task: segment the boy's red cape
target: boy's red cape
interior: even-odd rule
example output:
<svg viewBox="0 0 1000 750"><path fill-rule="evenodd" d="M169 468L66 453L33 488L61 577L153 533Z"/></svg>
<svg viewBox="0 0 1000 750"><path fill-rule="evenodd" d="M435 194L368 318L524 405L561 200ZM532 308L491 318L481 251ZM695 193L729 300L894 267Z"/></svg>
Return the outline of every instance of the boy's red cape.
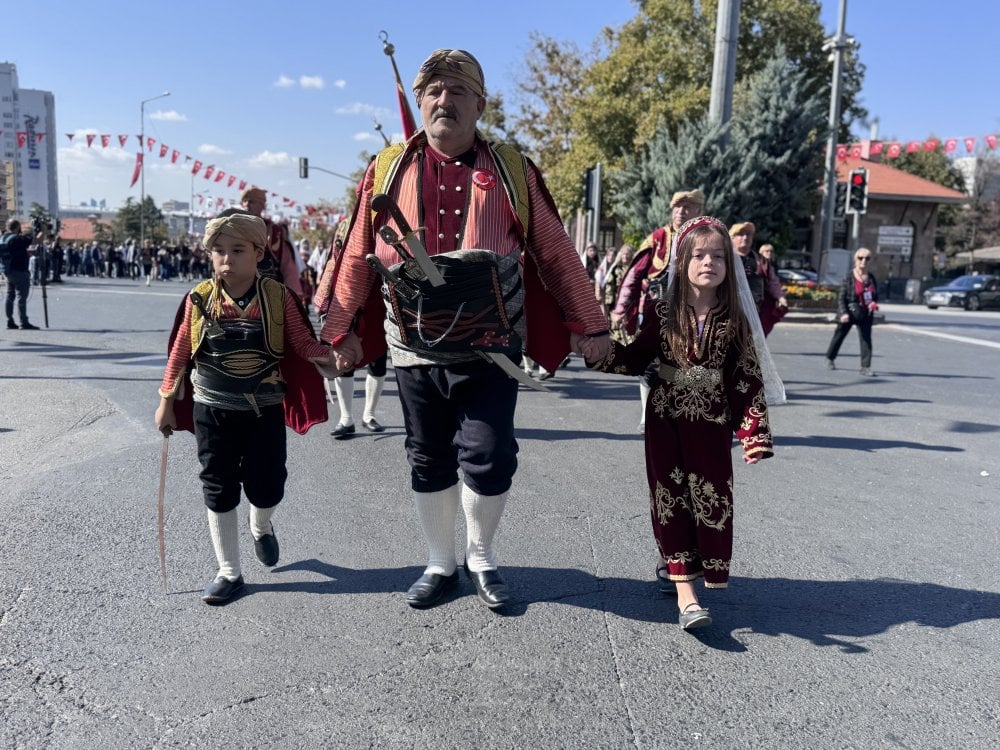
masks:
<svg viewBox="0 0 1000 750"><path fill-rule="evenodd" d="M311 426L328 421L327 400L322 376L311 362L300 357L289 346L280 362L280 371L286 387L283 405L286 425L298 434L305 434ZM178 430L194 432L193 417L193 387L190 379L191 363L183 376L184 380L173 407ZM178 309L168 344L168 355L172 348L184 317L186 294ZM310 332L315 333L307 314L295 295L291 294L296 303L296 308Z"/></svg>

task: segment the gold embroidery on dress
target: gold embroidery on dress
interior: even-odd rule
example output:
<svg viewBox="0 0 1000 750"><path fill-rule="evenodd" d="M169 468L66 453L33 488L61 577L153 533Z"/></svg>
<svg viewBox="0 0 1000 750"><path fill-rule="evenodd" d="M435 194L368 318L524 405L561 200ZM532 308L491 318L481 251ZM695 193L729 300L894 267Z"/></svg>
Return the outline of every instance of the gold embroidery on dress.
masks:
<svg viewBox="0 0 1000 750"><path fill-rule="evenodd" d="M681 484L684 479L684 473L680 467L675 467L669 476L677 484Z"/></svg>
<svg viewBox="0 0 1000 750"><path fill-rule="evenodd" d="M720 531L724 529L727 521L732 517L732 489L730 483L728 495L719 495L712 483L692 472L688 477L688 494L689 502L688 506L696 522L713 529Z"/></svg>
<svg viewBox="0 0 1000 750"><path fill-rule="evenodd" d="M655 494L651 496L651 508L655 515L659 523L664 525L668 523L669 519L673 517L676 507L685 505L683 496L674 497L669 490L657 481L656 485Z"/></svg>
<svg viewBox="0 0 1000 750"><path fill-rule="evenodd" d="M736 390L743 394L747 393L749 389L749 383L741 379L736 386Z"/></svg>
<svg viewBox="0 0 1000 750"><path fill-rule="evenodd" d="M651 402L656 415L662 418L667 406L667 394L665 389L662 384L657 386L651 397Z"/></svg>

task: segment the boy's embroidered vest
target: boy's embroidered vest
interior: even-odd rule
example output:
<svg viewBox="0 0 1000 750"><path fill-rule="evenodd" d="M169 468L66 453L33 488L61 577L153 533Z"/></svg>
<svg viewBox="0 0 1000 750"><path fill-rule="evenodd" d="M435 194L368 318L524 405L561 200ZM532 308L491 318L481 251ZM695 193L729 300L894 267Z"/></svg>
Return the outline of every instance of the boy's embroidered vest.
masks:
<svg viewBox="0 0 1000 750"><path fill-rule="evenodd" d="M282 382L278 368L284 353L284 307L286 288L281 283L261 276L257 281L257 300L261 310L261 319L227 319L217 320L206 317L196 304L191 307L191 347L198 373L198 385L216 391L251 394L264 390L276 390ZM213 280L208 280L196 286L192 293L200 294L210 312L215 305L215 297L219 292Z"/></svg>
<svg viewBox="0 0 1000 750"><path fill-rule="evenodd" d="M390 267L403 281L399 285L387 281L383 287L391 336L408 348L425 353L459 353L477 350L519 355L523 347L518 325L523 314L523 289L516 259L499 259L492 251L469 249L434 255L431 260L441 271L446 283L440 287L433 287L426 279L410 277L402 263ZM522 243L527 235L530 218L526 159L508 144L486 143L499 173ZM388 192L406 161L407 144L393 144L382 151L375 157L373 194ZM377 217L372 213L373 226L378 226Z"/></svg>

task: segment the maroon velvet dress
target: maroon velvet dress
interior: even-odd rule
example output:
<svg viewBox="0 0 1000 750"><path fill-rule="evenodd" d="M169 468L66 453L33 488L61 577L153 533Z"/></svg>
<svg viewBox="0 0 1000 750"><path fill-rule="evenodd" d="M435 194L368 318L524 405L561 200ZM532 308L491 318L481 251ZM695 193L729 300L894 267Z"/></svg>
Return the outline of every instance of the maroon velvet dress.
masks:
<svg viewBox="0 0 1000 750"><path fill-rule="evenodd" d="M635 341L627 346L612 341L607 357L592 367L610 373L641 375L655 358L660 369L647 401L645 420L645 449L653 532L660 554L667 561L670 580L689 581L704 576L707 588L725 588L728 582L733 536L733 492L732 437L735 431L747 456L765 458L772 455L772 443L763 383L755 349L749 337L747 349L741 353L733 343L732 321L716 308L706 318L700 337L694 312L690 307L687 314L693 345L687 369L679 367L666 342L667 303L662 301L646 307L656 313L644 322Z"/></svg>

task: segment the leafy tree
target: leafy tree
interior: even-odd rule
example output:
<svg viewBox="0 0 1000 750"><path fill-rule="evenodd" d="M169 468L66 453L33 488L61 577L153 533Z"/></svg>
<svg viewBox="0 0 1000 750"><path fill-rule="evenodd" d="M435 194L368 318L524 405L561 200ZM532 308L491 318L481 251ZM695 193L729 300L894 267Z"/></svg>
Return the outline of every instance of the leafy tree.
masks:
<svg viewBox="0 0 1000 750"><path fill-rule="evenodd" d="M142 206L131 197L127 198L124 204L118 211L112 223L112 230L114 237L120 241L124 239L134 239L138 241L141 235L153 242L166 242L168 238L168 229L162 212L150 196L146 196ZM142 219L143 227L139 226Z"/></svg>
<svg viewBox="0 0 1000 750"><path fill-rule="evenodd" d="M943 186L964 192L966 191L964 176L939 146L933 151L922 150L914 152L905 152L891 162L893 167ZM968 241L975 236L975 212L970 213L968 208L956 205L941 205L938 210L935 249L953 253L967 248ZM973 219L971 226L968 219Z"/></svg>
<svg viewBox="0 0 1000 750"><path fill-rule="evenodd" d="M508 130L508 123L503 94L498 91L496 93L488 93L486 107L479 123L479 130L487 140L506 142L522 151L527 151L525 144L518 138L518 134Z"/></svg>

